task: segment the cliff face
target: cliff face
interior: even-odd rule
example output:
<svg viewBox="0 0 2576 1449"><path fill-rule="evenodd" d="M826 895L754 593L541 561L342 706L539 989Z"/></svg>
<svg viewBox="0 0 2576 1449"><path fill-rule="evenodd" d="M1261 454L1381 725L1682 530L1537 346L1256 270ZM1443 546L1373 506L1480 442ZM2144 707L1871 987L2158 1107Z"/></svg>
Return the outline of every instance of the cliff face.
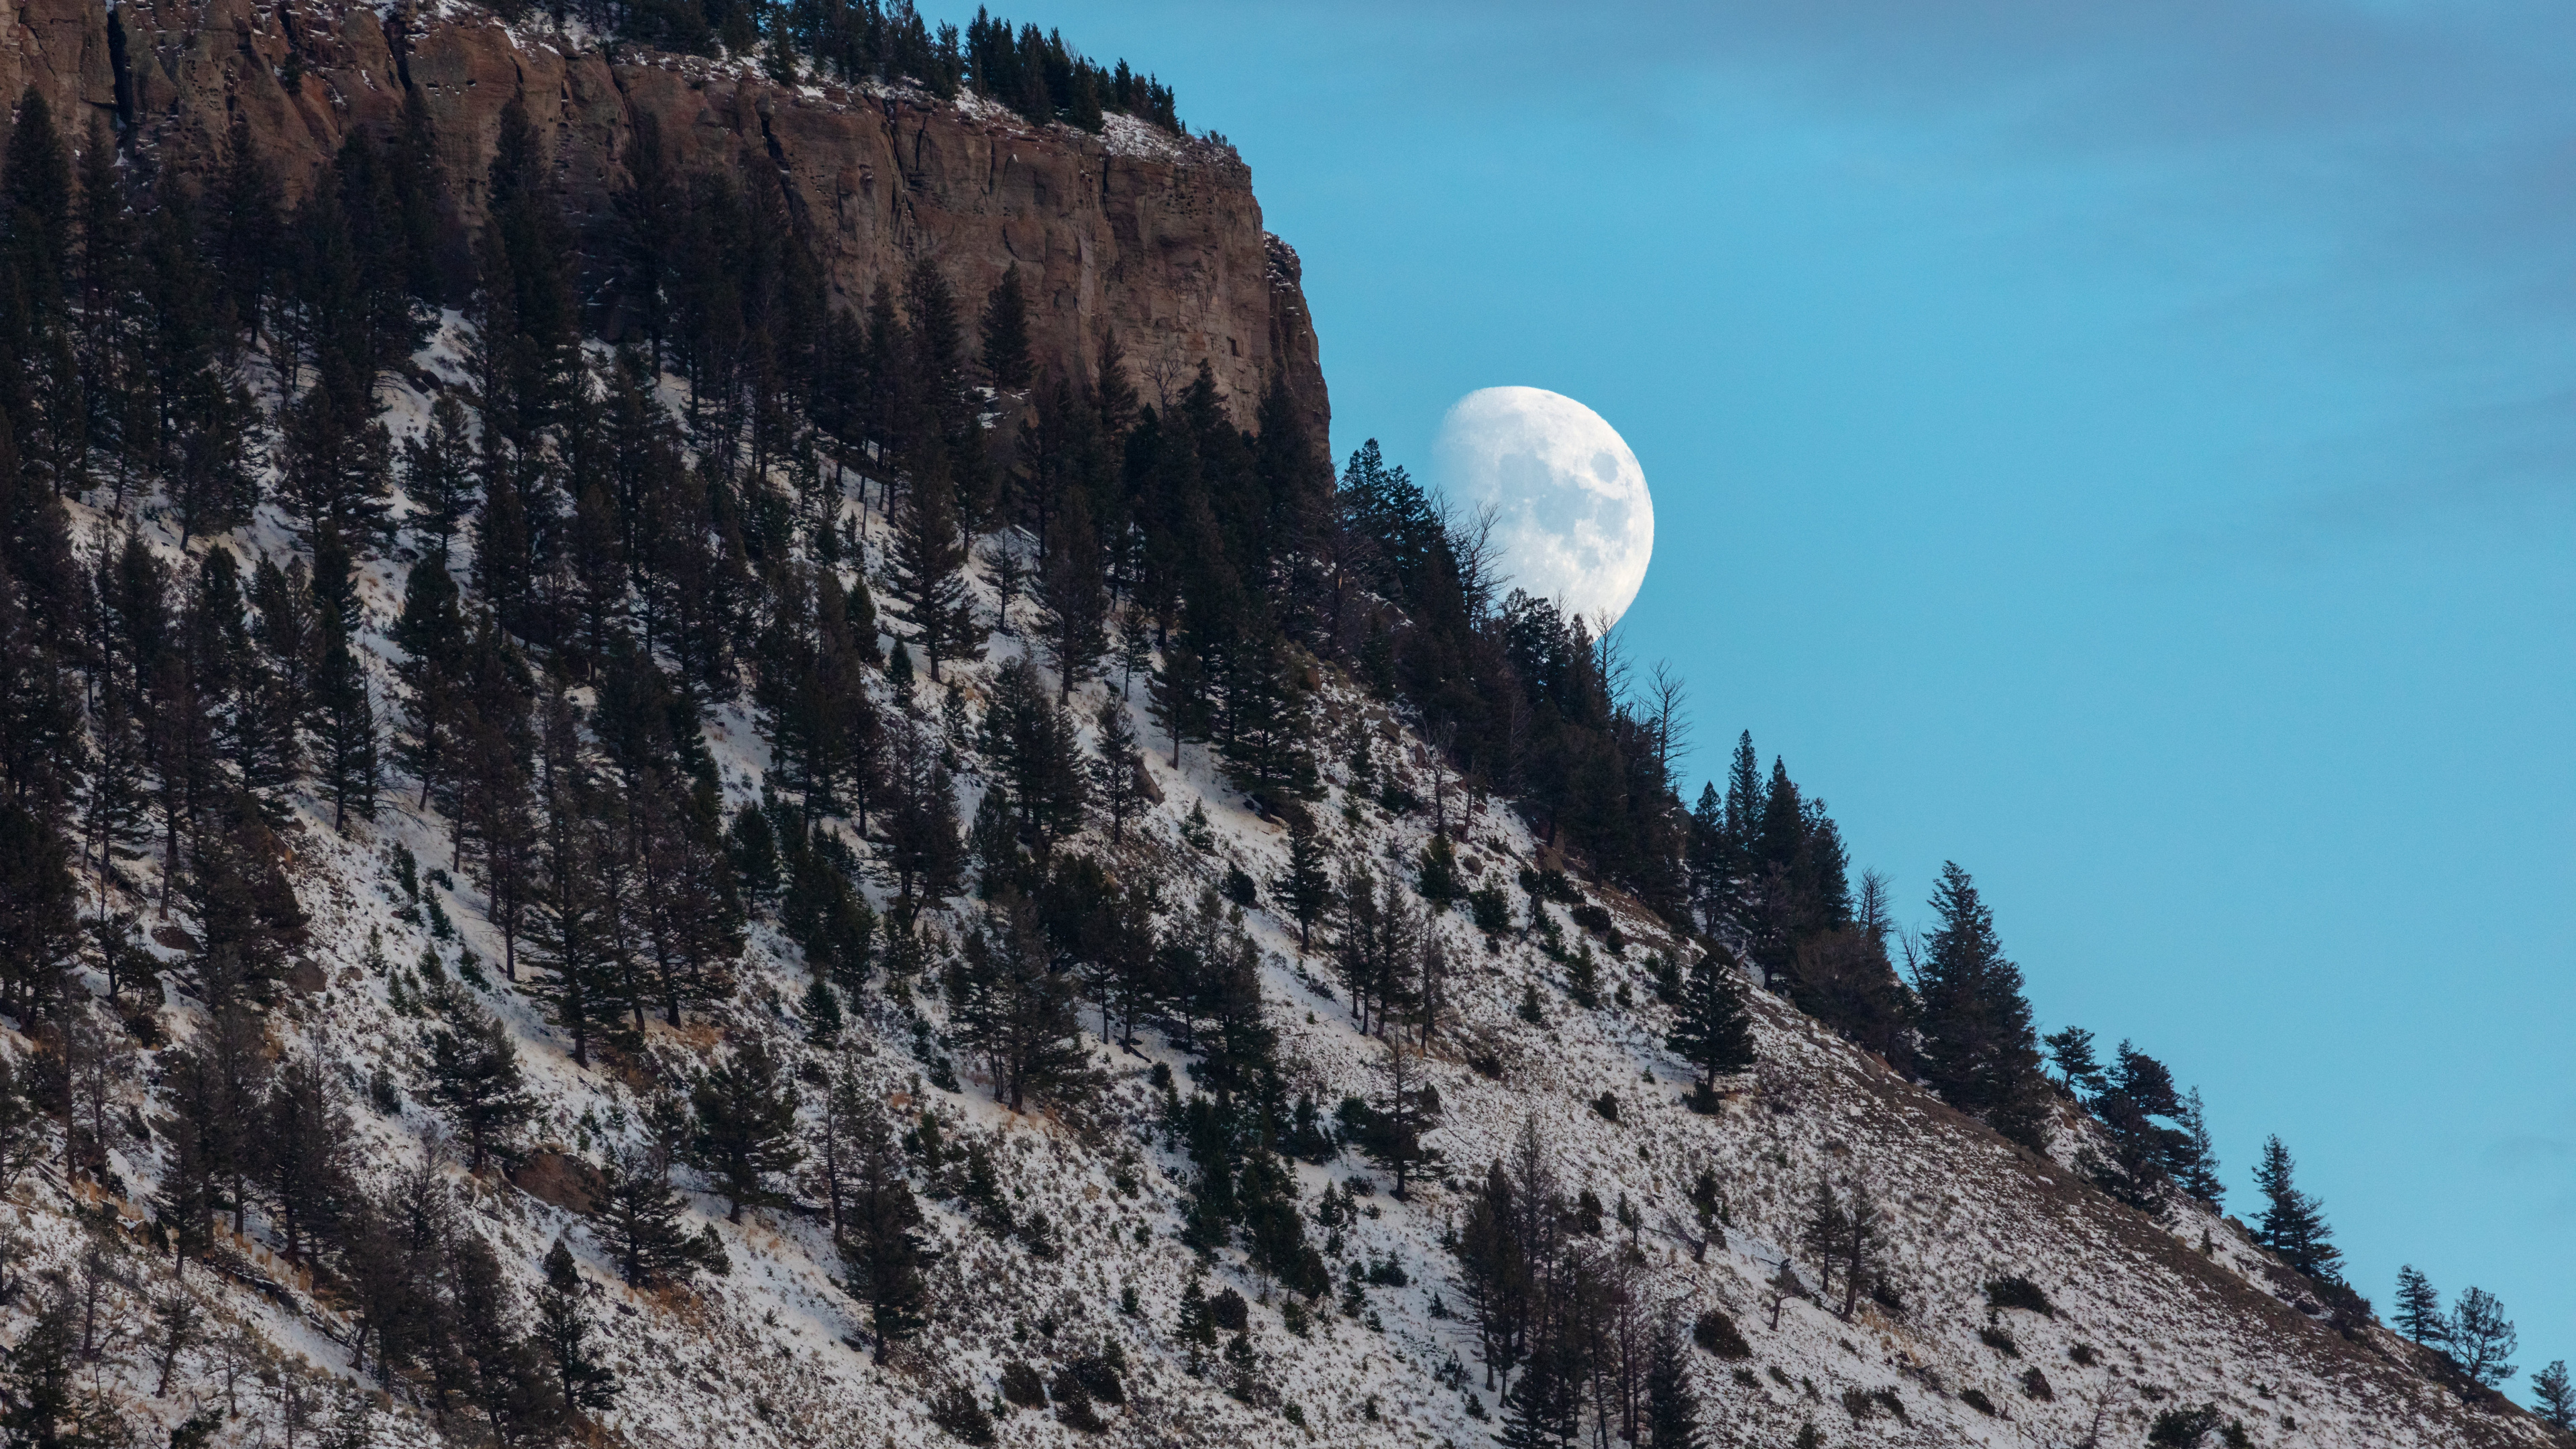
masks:
<svg viewBox="0 0 2576 1449"><path fill-rule="evenodd" d="M1102 335L1115 334L1145 397L1177 392L1204 359L1242 418L1277 368L1322 439L1330 407L1294 252L1264 232L1248 169L1231 150L1114 117L1105 136L1030 125L998 107L919 94L777 83L747 67L563 40L535 18L513 29L472 7L405 5L383 20L373 7L301 0L267 7L248 0L131 0L111 11L97 0L28 0L0 30L0 93L11 103L32 85L77 139L97 116L123 127L121 143L183 175L221 160L235 114L298 194L353 128L391 129L412 86L423 95L460 223L476 226L501 110L516 95L554 147L555 174L576 217L599 217L619 186L639 115L655 116L666 152L684 173L776 168L843 300L854 305L923 254L936 258L971 306L1016 262L1031 300L1033 341L1042 363L1090 373Z"/></svg>

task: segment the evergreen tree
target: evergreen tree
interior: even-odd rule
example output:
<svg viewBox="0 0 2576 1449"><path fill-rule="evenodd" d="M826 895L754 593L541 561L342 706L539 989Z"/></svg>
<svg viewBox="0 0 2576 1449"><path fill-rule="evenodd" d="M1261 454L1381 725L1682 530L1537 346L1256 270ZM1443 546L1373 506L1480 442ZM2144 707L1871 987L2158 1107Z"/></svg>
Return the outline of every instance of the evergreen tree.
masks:
<svg viewBox="0 0 2576 1449"><path fill-rule="evenodd" d="M729 1205L728 1220L739 1223L744 1207L764 1205L780 1200L769 1180L792 1171L803 1155L794 1135L796 1096L792 1084L781 1079L776 1062L756 1039L739 1047L724 1061L700 1076L691 1092L696 1119L691 1151L697 1164L720 1183Z"/></svg>
<svg viewBox="0 0 2576 1449"><path fill-rule="evenodd" d="M1667 1041L1668 1047L1698 1070L1698 1084L1693 1100L1701 1111L1712 1110L1716 1077L1743 1072L1756 1061L1744 995L1731 961L1722 961L1720 951L1702 954L1692 965L1675 1008L1675 1026Z"/></svg>
<svg viewBox="0 0 2576 1449"><path fill-rule="evenodd" d="M1107 644L1108 599L1101 585L1101 561L1086 507L1077 493L1049 526L1044 563L1039 574L1039 600L1048 613L1045 636L1050 661L1059 676L1059 700L1066 698L1076 682L1091 677Z"/></svg>
<svg viewBox="0 0 2576 1449"><path fill-rule="evenodd" d="M929 1295L921 1272L931 1258L920 1243L922 1216L908 1181L906 1160L877 1105L871 1099L860 1106L850 1125L851 1147L846 1196L840 1215L840 1244L854 1291L869 1304L880 1363L893 1343L913 1337L924 1324Z"/></svg>
<svg viewBox="0 0 2576 1449"><path fill-rule="evenodd" d="M564 1403L578 1410L595 1411L611 1406L619 1388L614 1373L600 1362L590 1341L592 1329L580 1302L583 1286L575 1261L565 1241L559 1237L542 1261L546 1284L538 1296L536 1337L552 1368Z"/></svg>
<svg viewBox="0 0 2576 1449"><path fill-rule="evenodd" d="M2056 1068L2062 1080L2071 1088L2080 1087L2097 1092L2104 1089L2103 1072L2093 1049L2094 1033L2079 1027L2070 1026L2043 1038L2050 1064Z"/></svg>
<svg viewBox="0 0 2576 1449"><path fill-rule="evenodd" d="M2509 1360L2518 1347L2518 1333L2497 1297L2474 1285L2461 1293L2448 1320L2445 1337L2450 1355L2468 1377L2491 1391L2499 1388L2519 1371Z"/></svg>
<svg viewBox="0 0 2576 1449"><path fill-rule="evenodd" d="M2297 1188L2293 1178L2295 1163L2277 1135L2267 1138L2254 1178L2266 1204L2254 1232L2255 1242L2279 1256L2290 1268L2320 1282L2339 1283L2340 1254L2316 1197Z"/></svg>
<svg viewBox="0 0 2576 1449"><path fill-rule="evenodd" d="M1182 745L1187 740L1205 738L1210 711L1206 695L1207 680L1198 655L1184 642L1176 638L1164 647L1161 664L1150 677L1148 691L1149 712L1172 742L1172 769L1179 769Z"/></svg>
<svg viewBox="0 0 2576 1449"><path fill-rule="evenodd" d="M2566 1360L2555 1360L2533 1375L2534 1410L2547 1425L2563 1434L2576 1429L2576 1380L2572 1380Z"/></svg>
<svg viewBox="0 0 2576 1449"><path fill-rule="evenodd" d="M1438 1162L1438 1153L1422 1141L1424 1134L1440 1125L1442 1107L1435 1087L1420 1078L1418 1061L1400 1037L1388 1042L1386 1060L1387 1093L1357 1116L1359 1147L1375 1162L1393 1175L1395 1198L1405 1200L1411 1176Z"/></svg>
<svg viewBox="0 0 2576 1449"><path fill-rule="evenodd" d="M1092 798L1108 818L1113 843L1123 842L1123 828L1130 818L1143 812L1147 778L1126 702L1117 698L1106 698L1096 716L1098 755L1088 766Z"/></svg>
<svg viewBox="0 0 2576 1449"><path fill-rule="evenodd" d="M349 815L374 820L379 782L377 733L370 689L353 644L355 593L347 584L345 554L326 553L321 561L333 564L341 582L330 591L347 600L347 608L336 605L315 610L311 703L315 751L322 789L334 804L334 828L345 832ZM326 591L318 568L315 581L317 599Z"/></svg>
<svg viewBox="0 0 2576 1449"><path fill-rule="evenodd" d="M64 282L72 273L72 180L69 159L46 100L32 85L23 93L0 167L0 275L10 280L0 310L0 400L25 461L40 466L58 491L65 491L80 472L82 407Z"/></svg>
<svg viewBox="0 0 2576 1449"><path fill-rule="evenodd" d="M586 816L591 790L572 705L560 693L549 698L544 709L540 763L537 858L528 954L542 981L536 992L547 1004L556 1026L570 1037L575 1065L588 1067L592 1040L620 1018L619 988L627 974L617 959L614 904L602 881L603 853L615 851L613 842L601 842Z"/></svg>
<svg viewBox="0 0 2576 1449"><path fill-rule="evenodd" d="M594 1197L590 1223L616 1263L621 1278L630 1285L643 1287L685 1277L705 1259L699 1240L688 1233L682 1220L682 1202L670 1185L665 1161L652 1150L631 1148L612 1153L602 1169L602 1190Z"/></svg>
<svg viewBox="0 0 2576 1449"><path fill-rule="evenodd" d="M985 374L997 390L1011 393L1027 386L1034 371L1030 354L1028 309L1019 271L1015 263L1007 268L988 298L981 323L982 359Z"/></svg>
<svg viewBox="0 0 2576 1449"><path fill-rule="evenodd" d="M1055 1096L1078 1088L1085 1079L1089 1053L1082 1044L1071 988L1072 978L1049 971L1048 954L1032 907L1021 899L1000 902L995 923L969 933L961 956L949 973L945 988L960 1041L986 1061L996 1099L1017 1112L1032 1098Z"/></svg>
<svg viewBox="0 0 2576 1449"><path fill-rule="evenodd" d="M1648 1342L1645 1382L1644 1444L1653 1449L1702 1449L1706 1442L1700 1427L1698 1398L1691 1382L1683 1336L1674 1320L1669 1317L1658 1320Z"/></svg>
<svg viewBox="0 0 2576 1449"><path fill-rule="evenodd" d="M889 557L894 576L889 587L892 611L912 628L913 636L928 658L932 680L940 679L943 660L973 661L982 655L963 571L966 555L943 454L933 454L932 465L918 469L897 510Z"/></svg>
<svg viewBox="0 0 2576 1449"><path fill-rule="evenodd" d="M357 1192L348 1168L349 1123L329 1100L319 1060L308 1056L288 1060L276 1073L262 1106L256 1150L257 1176L276 1223L283 1230L289 1260L307 1263L310 1238L335 1239Z"/></svg>
<svg viewBox="0 0 2576 1449"><path fill-rule="evenodd" d="M466 1143L471 1169L479 1170L494 1157L513 1157L517 1131L537 1113L537 1102L526 1090L514 1045L500 1021L469 1002L458 1001L455 1020L430 1035L431 1099Z"/></svg>
<svg viewBox="0 0 2576 1449"><path fill-rule="evenodd" d="M1333 903L1334 894L1321 838L1309 814L1301 808L1288 816L1289 844L1287 871L1273 886L1275 897L1298 925L1300 951L1310 948L1313 923L1323 918Z"/></svg>
<svg viewBox="0 0 2576 1449"><path fill-rule="evenodd" d="M1966 872L1947 862L1931 902L1940 922L1929 938L1916 981L1925 1076L1954 1108L1980 1117L2001 1134L2036 1151L2045 1149L2047 1129L2040 1095L2039 1058L2019 968L2004 956L1991 916Z"/></svg>
<svg viewBox="0 0 2576 1449"><path fill-rule="evenodd" d="M2393 1320L2398 1329L2415 1342L2438 1348L2447 1341L2448 1322L2437 1291L2421 1271L2408 1264L2401 1267L2397 1282Z"/></svg>
<svg viewBox="0 0 2576 1449"><path fill-rule="evenodd" d="M456 525L468 509L473 488L471 445L465 409L454 393L442 390L433 403L428 421L420 434L404 439L402 473L404 490L415 510L408 521L426 546L426 551L443 569Z"/></svg>

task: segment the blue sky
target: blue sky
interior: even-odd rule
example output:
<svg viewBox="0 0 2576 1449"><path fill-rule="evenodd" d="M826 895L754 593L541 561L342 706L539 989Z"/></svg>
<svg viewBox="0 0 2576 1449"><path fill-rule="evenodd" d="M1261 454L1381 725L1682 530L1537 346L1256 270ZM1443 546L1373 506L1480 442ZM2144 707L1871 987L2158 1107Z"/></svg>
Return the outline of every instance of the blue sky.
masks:
<svg viewBox="0 0 2576 1449"><path fill-rule="evenodd" d="M1976 874L2045 1022L2131 1037L2204 1091L2240 1212L2263 1134L2281 1133L2338 1230L2358 1286L2384 1306L2399 1262L2499 1293L2521 1324L2526 1368L2576 1350L2576 1091L2564 1037L2576 1002L2576 42L2576 12L2536 5L1880 4L1792 6L1069 5L1036 17L1098 56L1125 55L1177 85L1183 118L1236 141L1274 228L1301 249L1344 452L1369 435L1419 469L1444 407L1473 387L1526 383L1578 397L1624 432L1656 493L1658 556L1624 630L1633 657L1671 660L1692 682L1703 773L1742 727L1831 803L1856 853L1919 903L1944 858Z"/></svg>

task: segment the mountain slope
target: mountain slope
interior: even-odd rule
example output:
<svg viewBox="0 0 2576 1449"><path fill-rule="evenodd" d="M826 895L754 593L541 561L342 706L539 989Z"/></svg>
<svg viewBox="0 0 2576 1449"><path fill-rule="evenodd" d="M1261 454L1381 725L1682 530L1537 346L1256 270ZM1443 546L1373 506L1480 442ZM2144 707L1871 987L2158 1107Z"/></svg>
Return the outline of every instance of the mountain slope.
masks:
<svg viewBox="0 0 2576 1449"><path fill-rule="evenodd" d="M2234 1225L2192 1212L2161 1228L1962 1117L1762 992L1752 993L1760 1064L1713 1116L1687 1108L1645 959L1685 945L1617 897L1598 892L1631 945L1600 958L1600 994L1634 1004L1579 1008L1533 940L1482 938L1458 912L1435 923L1450 960L1450 1018L1422 1067L1445 1109L1431 1140L1447 1167L1400 1203L1357 1155L1295 1166L1300 1204L1314 1215L1332 1183L1362 1184L1356 1216L1334 1231L1333 1273L1392 1264L1346 1316L1321 1299L1304 1337L1285 1328L1289 1296L1229 1248L1203 1263L1182 1241L1191 1167L1167 1124L1156 1068L1188 1081L1194 1058L1149 1030L1139 1055L1084 1038L1106 1086L1091 1103L1011 1113L969 1064L952 1091L925 1084L950 1020L935 998L867 992L836 1047L814 1046L798 1004L809 975L771 918L754 921L734 997L678 1029L654 1022L639 1053L584 1071L526 994L497 979L501 942L476 891L430 885L458 939L437 941L389 868L397 843L428 867L448 859L452 825L396 787L376 822L336 835L323 801L298 801L293 878L311 916L314 967L272 1023L278 1052L325 1062L352 1122L361 1176L379 1193L424 1166L528 1299L558 1236L581 1260L586 1306L624 1390L599 1425L634 1444L938 1442L927 1405L953 1383L995 1403L1005 1363L1061 1364L1114 1342L1125 1359L1125 1407L1106 1412L1105 1443L1483 1442L1495 1407L1447 1247L1478 1173L1532 1131L1565 1188L1639 1210L1632 1294L1647 1313L1725 1311L1751 1344L1741 1363L1692 1353L1714 1443L1787 1444L1811 1421L1834 1443L2139 1443L2164 1409L2212 1403L2262 1445L2545 1443L2529 1419L2472 1411L2414 1374L2384 1330L2350 1342L2266 1292L2261 1259ZM711 1191L692 1192L693 1223L723 1237L730 1273L647 1293L620 1284L598 1234L575 1213L592 1163L641 1129L654 1080L685 1081L727 1045L752 1041L798 1067L846 1066L901 1118L934 1113L952 1150L987 1143L1018 1234L997 1238L960 1199L930 1203L931 1326L880 1366L812 1195L730 1225ZM277 1433L355 1381L349 1304L276 1258L278 1224L254 1209L248 1239L217 1244L222 1271L173 1280L130 1207L111 1220L45 1172L12 1205L35 1270L98 1277L127 1334L109 1334L98 1371L134 1411L175 1426L243 1361L269 1362L305 1391L236 1392L226 1443ZM1190 748L1148 756L1160 798L1122 843L1086 842L1180 908L1233 867L1266 884L1287 871L1286 840ZM443 990L496 1014L516 1044L539 1106L517 1180L465 1171L430 1100L422 1000ZM1386 1060L1271 906L1245 914L1290 1080L1319 1103L1382 1095ZM1796 1245L1805 1197L1817 1181L1865 1184L1888 1211L1890 1277L1904 1308L1776 1297L1784 1259L1811 1290L1816 1270ZM1404 869L1431 837L1423 815L1392 816L1332 764L1317 812L1335 859ZM1373 740L1380 782L1429 796L1425 750L1388 708L1328 670L1314 699L1325 741ZM1179 1329L1183 1291L1201 1275L1250 1299L1251 1389L1231 1397L1224 1367L1194 1373ZM1547 852L1507 809L1485 800L1457 831L1470 881L1541 865ZM768 761L750 716L734 703L706 727L729 805L757 800ZM186 1295L239 1334L184 1346L163 1395L144 1305ZM386 696L404 565L385 561L366 573L364 641ZM140 1203L168 1165L165 1139L121 1142L113 1170ZM429 1437L417 1387L374 1410L367 1433L393 1441ZM985 661L955 671L971 711L1026 641L996 632ZM1984 1284L2014 1274L2040 1284L2055 1313L1988 1312ZM1000 1419L1003 1443L1087 1442L1090 1436L1028 1409ZM1703 1171L1723 1195L1725 1222L1708 1231L1688 1198ZM266 510L233 547L285 551L283 520ZM208 1025L185 995L166 1013L182 1042ZM846 517L881 545L886 522L845 501ZM177 967L185 937L165 928L154 950ZM923 679L910 708L935 718L940 695ZM975 793L982 759L959 750L963 790ZM381 1071L403 1104L389 1113L370 1085ZM176 535L162 523L145 531L174 560ZM1979 1337L1992 1319L2005 1326L2011 1353ZM979 576L977 607L990 620L1000 600ZM938 934L953 944L966 918L943 911ZM426 401L406 394L391 414L416 420ZM153 1111L138 1079L119 1098Z"/></svg>

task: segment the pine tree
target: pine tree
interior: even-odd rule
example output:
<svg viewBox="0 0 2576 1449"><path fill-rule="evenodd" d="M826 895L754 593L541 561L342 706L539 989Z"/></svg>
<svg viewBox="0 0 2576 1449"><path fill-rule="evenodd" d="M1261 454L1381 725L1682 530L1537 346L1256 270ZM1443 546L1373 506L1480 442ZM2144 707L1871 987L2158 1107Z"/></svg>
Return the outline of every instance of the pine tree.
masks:
<svg viewBox="0 0 2576 1449"><path fill-rule="evenodd" d="M1028 309L1018 267L1011 264L990 294L982 318L981 332L983 368L992 385L1001 392L1012 392L1028 386L1033 370L1030 354Z"/></svg>
<svg viewBox="0 0 2576 1449"><path fill-rule="evenodd" d="M1298 925L1300 951L1310 949L1312 925L1327 914L1335 898L1321 838L1309 814L1301 808L1288 816L1289 840L1287 871L1274 886L1274 894Z"/></svg>
<svg viewBox="0 0 2576 1449"><path fill-rule="evenodd" d="M881 1364L892 1344L913 1337L925 1323L929 1295L921 1272L930 1259L919 1239L923 1218L908 1181L906 1160L874 1100L861 1104L851 1123L851 1153L845 1203L840 1213L842 1253L856 1293L868 1303Z"/></svg>
<svg viewBox="0 0 2576 1449"><path fill-rule="evenodd" d="M914 639L927 656L932 680L940 680L943 660L971 661L982 656L963 570L966 556L944 454L933 454L931 465L920 468L898 507L889 555L894 576L889 588L893 613L911 626Z"/></svg>
<svg viewBox="0 0 2576 1449"><path fill-rule="evenodd" d="M1710 1110L1714 1102L1714 1086L1717 1076L1739 1073L1752 1066L1756 1058L1744 996L1731 961L1720 961L1721 951L1702 954L1693 964L1675 1006L1675 1026L1667 1041L1668 1047L1698 1070L1698 1085L1693 1098L1700 1111Z"/></svg>
<svg viewBox="0 0 2576 1449"><path fill-rule="evenodd" d="M2255 1242L2280 1256L2291 1269L2322 1282L2339 1282L2340 1252L2331 1241L2332 1235L2317 1198L2297 1188L2293 1179L2295 1163L2277 1135L2267 1138L2254 1178L2267 1203L2254 1231Z"/></svg>
<svg viewBox="0 0 2576 1449"><path fill-rule="evenodd" d="M495 1156L512 1157L518 1129L537 1114L537 1102L526 1090L515 1047L500 1021L468 1002L458 1002L459 1019L433 1032L430 1039L431 1098L468 1146L469 1166L477 1171Z"/></svg>
<svg viewBox="0 0 2576 1449"><path fill-rule="evenodd" d="M2572 1380L2566 1360L2553 1361L2533 1375L2534 1410L2545 1423L2563 1433L2576 1429L2576 1380Z"/></svg>
<svg viewBox="0 0 2576 1449"><path fill-rule="evenodd" d="M2070 1026L2042 1038L2050 1062L2070 1088L2080 1086L2096 1092L2104 1089L2103 1072L2093 1049L2094 1033L2079 1027Z"/></svg>
<svg viewBox="0 0 2576 1449"><path fill-rule="evenodd" d="M688 1233L682 1221L682 1202L670 1185L666 1165L651 1149L628 1148L612 1154L602 1168L603 1189L594 1199L590 1215L592 1226L610 1253L624 1282L641 1288L685 1276L703 1260L698 1239Z"/></svg>
<svg viewBox="0 0 2576 1449"><path fill-rule="evenodd" d="M1690 1377L1684 1340L1676 1322L1670 1316L1658 1320L1649 1340L1645 1376L1644 1444L1650 1449L1704 1449L1706 1442L1699 1424L1699 1404Z"/></svg>
<svg viewBox="0 0 2576 1449"><path fill-rule="evenodd" d="M2519 1372L2508 1360L2518 1347L2518 1332L2497 1297L2474 1285L2461 1293L2448 1320L2445 1337L2450 1356L2470 1378L2493 1391Z"/></svg>
<svg viewBox="0 0 2576 1449"><path fill-rule="evenodd" d="M329 607L316 610L311 707L321 788L334 804L335 828L345 832L350 814L372 821L375 816L379 779L377 736L370 686L355 654L349 608ZM317 597L324 589L318 570L315 582Z"/></svg>
<svg viewBox="0 0 2576 1449"><path fill-rule="evenodd" d="M335 1239L345 1213L353 1206L356 1189L348 1169L349 1123L330 1103L319 1061L309 1056L288 1060L277 1072L262 1104L256 1172L276 1223L283 1229L289 1260L308 1263L308 1239Z"/></svg>
<svg viewBox="0 0 2576 1449"><path fill-rule="evenodd" d="M2420 1344L2437 1347L2447 1342L2448 1322L2437 1291L2421 1271L2408 1264L2402 1266L2398 1276L2393 1317L2394 1323L2407 1337Z"/></svg>
<svg viewBox="0 0 2576 1449"><path fill-rule="evenodd" d="M743 1209L779 1201L779 1194L769 1186L772 1177L791 1172L803 1155L794 1137L796 1096L793 1085L781 1079L775 1061L760 1041L747 1042L697 1080L691 1095L696 1118L691 1154L698 1165L720 1182L728 1203L730 1221L740 1223Z"/></svg>
<svg viewBox="0 0 2576 1449"><path fill-rule="evenodd" d="M1098 732L1098 756L1088 766L1092 789L1090 795L1110 821L1112 843L1122 842L1126 821L1143 811L1146 776L1136 734L1125 702L1117 698L1105 698L1096 717Z"/></svg>
<svg viewBox="0 0 2576 1449"><path fill-rule="evenodd" d="M960 1040L986 1061L996 1099L1017 1112L1032 1098L1054 1096L1080 1087L1089 1055L1082 1042L1072 994L1073 977L1050 971L1047 951L1032 906L1016 898L1002 903L992 927L970 932L961 957L950 972L945 987Z"/></svg>
<svg viewBox="0 0 2576 1449"><path fill-rule="evenodd" d="M1925 1075L1942 1097L1957 1109L1980 1117L2001 1134L2036 1151L2045 1150L2047 1132L2037 1048L2019 968L2004 956L1991 916L1969 876L1954 863L1946 863L1931 903L1941 922L1931 934L1917 980Z"/></svg>
<svg viewBox="0 0 2576 1449"><path fill-rule="evenodd" d="M1172 742L1172 768L1179 769L1183 742L1206 737L1209 708L1206 695L1207 680L1198 655L1177 637L1164 647L1161 666L1152 673L1148 689L1149 712Z"/></svg>
<svg viewBox="0 0 2576 1449"><path fill-rule="evenodd" d="M591 790L572 705L559 693L546 701L542 734L537 849L528 954L543 983L534 992L548 1004L555 1025L571 1038L574 1063L588 1067L592 1040L619 1019L618 987L625 974L614 955L613 903L601 880L603 851L615 848L597 838L586 816Z"/></svg>
<svg viewBox="0 0 2576 1449"><path fill-rule="evenodd" d="M465 409L453 392L441 391L432 405L428 423L422 432L403 441L403 488L415 510L409 523L427 546L427 553L444 568L455 527L467 510L473 489L471 445Z"/></svg>
<svg viewBox="0 0 2576 1449"><path fill-rule="evenodd" d="M1049 526L1044 562L1039 575L1039 600L1047 611L1046 640L1049 657L1059 677L1059 699L1065 699L1076 682L1092 676L1107 645L1108 600L1101 586L1101 561L1086 507L1077 493Z"/></svg>
<svg viewBox="0 0 2576 1449"><path fill-rule="evenodd" d="M590 1341L592 1329L580 1302L583 1286L576 1263L566 1242L559 1236L542 1262L546 1286L538 1293L536 1338L552 1368L564 1402L577 1410L594 1411L610 1407L619 1388L614 1373L599 1361Z"/></svg>

